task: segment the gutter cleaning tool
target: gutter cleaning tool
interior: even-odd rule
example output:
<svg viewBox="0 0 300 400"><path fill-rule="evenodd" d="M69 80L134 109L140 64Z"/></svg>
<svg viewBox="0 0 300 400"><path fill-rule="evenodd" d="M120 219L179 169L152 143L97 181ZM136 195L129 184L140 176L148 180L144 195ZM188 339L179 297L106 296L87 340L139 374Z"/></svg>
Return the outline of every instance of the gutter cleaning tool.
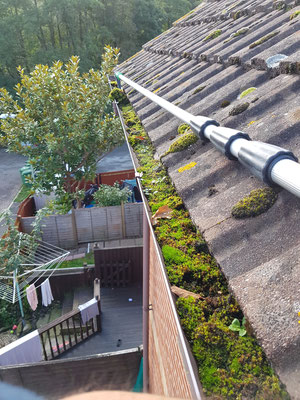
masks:
<svg viewBox="0 0 300 400"><path fill-rule="evenodd" d="M250 137L245 133L229 128L221 127L217 121L203 116L195 116L151 92L123 75L123 74L117 71L115 75L118 82L123 81L149 99L169 112L182 121L190 125L194 132L204 141L209 141L230 160L237 160L251 171L251 173L262 180L269 185L278 185L284 188L298 197L300 197L300 165L296 156L290 151L274 145L257 141L251 141Z"/></svg>

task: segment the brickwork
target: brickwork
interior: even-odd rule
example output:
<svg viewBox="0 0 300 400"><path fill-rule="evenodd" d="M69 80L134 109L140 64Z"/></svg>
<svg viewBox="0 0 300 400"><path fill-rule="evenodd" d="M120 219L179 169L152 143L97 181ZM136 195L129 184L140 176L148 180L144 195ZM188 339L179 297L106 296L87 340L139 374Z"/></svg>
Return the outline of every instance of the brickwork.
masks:
<svg viewBox="0 0 300 400"><path fill-rule="evenodd" d="M150 267L149 290L149 303L152 304L152 309L149 313L149 388L151 393L159 394L171 397L178 397L184 399L196 398L191 385L189 374L185 364L185 358L180 345L179 332L171 302L173 301L168 292L168 284L164 277L164 273L160 266L160 263L154 241L150 233Z"/></svg>

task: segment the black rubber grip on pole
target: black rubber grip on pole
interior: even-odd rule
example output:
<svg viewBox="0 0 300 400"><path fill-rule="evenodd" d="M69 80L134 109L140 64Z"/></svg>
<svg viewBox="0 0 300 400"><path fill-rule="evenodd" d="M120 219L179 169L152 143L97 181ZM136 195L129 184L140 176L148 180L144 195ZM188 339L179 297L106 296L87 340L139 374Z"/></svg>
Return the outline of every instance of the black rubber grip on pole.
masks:
<svg viewBox="0 0 300 400"><path fill-rule="evenodd" d="M287 151L279 151L279 152L270 157L267 161L262 171L263 178L264 182L271 186L275 184L272 179L271 174L272 169L276 163L282 160L287 159L297 162L298 162L298 158L291 152Z"/></svg>
<svg viewBox="0 0 300 400"><path fill-rule="evenodd" d="M228 140L224 148L225 152L226 153L224 153L227 158L231 160L237 160L237 157L233 156L230 150L231 145L235 140L240 139L244 139L250 141L251 139L248 134L240 132L239 132L234 135L231 136Z"/></svg>
<svg viewBox="0 0 300 400"><path fill-rule="evenodd" d="M203 141L207 141L208 140L205 136L204 133L207 126L212 125L217 126L217 127L221 125L216 121L214 120L207 120L201 127L200 129L199 136Z"/></svg>

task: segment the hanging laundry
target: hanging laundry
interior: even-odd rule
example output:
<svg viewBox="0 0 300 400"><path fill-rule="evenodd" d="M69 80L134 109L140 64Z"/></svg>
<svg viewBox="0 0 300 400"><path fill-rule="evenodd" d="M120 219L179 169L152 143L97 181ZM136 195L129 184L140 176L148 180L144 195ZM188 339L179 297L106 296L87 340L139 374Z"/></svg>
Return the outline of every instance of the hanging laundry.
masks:
<svg viewBox="0 0 300 400"><path fill-rule="evenodd" d="M26 288L26 294L28 302L33 311L35 311L37 307L38 303L38 300L35 286L36 285L32 284L30 286Z"/></svg>
<svg viewBox="0 0 300 400"><path fill-rule="evenodd" d="M41 285L42 300L42 304L45 306L46 306L50 305L53 300L54 300L53 297L50 284L48 277Z"/></svg>
<svg viewBox="0 0 300 400"><path fill-rule="evenodd" d="M95 317L99 314L98 302L97 302L96 298L94 298L83 304L78 306L78 310L79 309L81 313L81 317L83 324L85 324L91 319Z"/></svg>

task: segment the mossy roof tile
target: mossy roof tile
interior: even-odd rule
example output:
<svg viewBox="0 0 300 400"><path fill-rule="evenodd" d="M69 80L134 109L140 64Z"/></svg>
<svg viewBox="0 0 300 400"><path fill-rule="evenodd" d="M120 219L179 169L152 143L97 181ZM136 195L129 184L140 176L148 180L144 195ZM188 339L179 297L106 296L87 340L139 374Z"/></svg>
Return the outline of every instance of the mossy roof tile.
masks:
<svg viewBox="0 0 300 400"><path fill-rule="evenodd" d="M300 158L299 130L300 126L300 63L299 36L300 18L290 21L289 16L300 8L295 1L286 0L280 3L271 1L211 1L202 1L200 7L175 24L171 29L143 46L143 50L137 56L120 66L120 70L130 78L153 91L160 88L157 94L195 115L203 115L213 117L222 125L247 132L252 139L264 141L290 149ZM231 219L231 207L252 190L265 186L238 163L228 160L209 143L204 146L199 141L193 145L193 155L189 150L165 156L163 160L176 187L198 227L202 231L236 295L262 344L292 396L297 396L300 389L294 386L295 371L289 379L287 359L291 357L299 372L300 356L293 345L300 342L300 329L296 330L297 322L297 313L300 309L300 294L296 284L290 282L292 290L288 286L288 278L285 273L292 264L293 282L300 282L299 258L300 210L299 199L283 190L279 194L277 202L265 214L243 221ZM176 135L180 121L136 92L132 92L129 97L152 141L159 157L165 153L171 144L170 139ZM279 53L289 56L272 71L265 67L266 60L271 56ZM275 31L280 31L277 35L250 50L248 45ZM241 114L230 116L228 111L246 101L250 106ZM203 38L216 29L221 29L223 34L212 40L203 43ZM178 169L192 161L197 162L196 167L178 174ZM224 43L232 34L245 27L249 28L248 32ZM237 97L251 86L257 89L241 100ZM209 187L213 186L217 189L213 196L208 196ZM224 109L220 105L225 99L231 104ZM127 93L131 91L130 86L124 85ZM206 87L194 94L201 85ZM261 270L260 281L255 277ZM153 84L145 85L150 78Z"/></svg>

